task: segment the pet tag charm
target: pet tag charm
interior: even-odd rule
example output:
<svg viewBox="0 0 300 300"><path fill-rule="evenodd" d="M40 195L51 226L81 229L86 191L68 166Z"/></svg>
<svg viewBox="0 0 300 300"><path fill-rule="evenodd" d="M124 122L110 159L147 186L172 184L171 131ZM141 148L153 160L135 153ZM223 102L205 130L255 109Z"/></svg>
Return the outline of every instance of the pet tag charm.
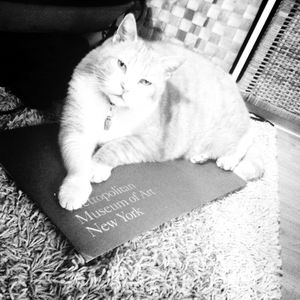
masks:
<svg viewBox="0 0 300 300"><path fill-rule="evenodd" d="M111 105L110 108L108 115L105 120L104 123L104 130L109 130L111 126L112 122L113 109L113 105Z"/></svg>
<svg viewBox="0 0 300 300"><path fill-rule="evenodd" d="M107 116L104 123L104 130L109 130L111 126L111 120L112 122L111 117L112 116Z"/></svg>

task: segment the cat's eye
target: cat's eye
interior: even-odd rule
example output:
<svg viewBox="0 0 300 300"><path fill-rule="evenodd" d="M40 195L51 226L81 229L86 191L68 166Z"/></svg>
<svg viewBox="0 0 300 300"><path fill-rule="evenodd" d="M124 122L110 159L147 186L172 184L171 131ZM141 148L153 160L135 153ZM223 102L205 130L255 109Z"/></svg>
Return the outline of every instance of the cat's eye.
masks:
<svg viewBox="0 0 300 300"><path fill-rule="evenodd" d="M118 65L124 73L125 71L126 73L127 68L126 64L122 61L118 59Z"/></svg>
<svg viewBox="0 0 300 300"><path fill-rule="evenodd" d="M150 86L152 83L149 81L145 79L142 79L138 82L146 86Z"/></svg>

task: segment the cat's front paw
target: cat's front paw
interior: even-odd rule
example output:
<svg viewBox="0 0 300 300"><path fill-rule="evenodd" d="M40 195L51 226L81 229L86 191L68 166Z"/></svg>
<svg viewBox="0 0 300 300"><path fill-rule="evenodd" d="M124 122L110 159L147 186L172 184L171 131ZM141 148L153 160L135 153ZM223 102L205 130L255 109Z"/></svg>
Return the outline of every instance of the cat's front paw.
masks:
<svg viewBox="0 0 300 300"><path fill-rule="evenodd" d="M196 164L202 164L206 162L206 161L210 159L209 155L207 154L197 154L199 155L195 155L190 158L191 163Z"/></svg>
<svg viewBox="0 0 300 300"><path fill-rule="evenodd" d="M102 162L93 161L92 163L92 167L91 182L95 183L99 183L107 180L111 175L112 167L102 163Z"/></svg>
<svg viewBox="0 0 300 300"><path fill-rule="evenodd" d="M62 207L68 210L75 210L81 208L86 202L92 190L92 188L88 178L82 176L72 175L68 175L64 180L60 188L58 196L59 202Z"/></svg>
<svg viewBox="0 0 300 300"><path fill-rule="evenodd" d="M227 155L229 156L223 156L217 159L216 163L218 167L224 170L228 171L232 171L236 167L239 162L239 161L236 156L232 155Z"/></svg>

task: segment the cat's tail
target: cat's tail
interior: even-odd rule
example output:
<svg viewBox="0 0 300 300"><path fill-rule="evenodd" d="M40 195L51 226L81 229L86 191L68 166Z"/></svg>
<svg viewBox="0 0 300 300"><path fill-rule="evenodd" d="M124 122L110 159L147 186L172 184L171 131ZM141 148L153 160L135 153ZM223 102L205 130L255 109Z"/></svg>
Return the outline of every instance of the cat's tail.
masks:
<svg viewBox="0 0 300 300"><path fill-rule="evenodd" d="M235 173L239 176L246 181L249 181L258 179L263 176L264 172L264 162L262 154L260 145L254 140L254 142L249 148L245 155L239 163L234 169L234 173Z"/></svg>

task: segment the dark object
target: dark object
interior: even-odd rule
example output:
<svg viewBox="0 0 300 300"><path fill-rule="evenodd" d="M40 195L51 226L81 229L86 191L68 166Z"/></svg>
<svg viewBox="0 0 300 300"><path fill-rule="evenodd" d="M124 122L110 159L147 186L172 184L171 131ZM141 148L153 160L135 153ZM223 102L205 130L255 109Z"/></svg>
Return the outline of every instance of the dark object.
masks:
<svg viewBox="0 0 300 300"><path fill-rule="evenodd" d="M65 1L45 0L43 1L0 1L0 38L1 42L0 53L0 86L5 86L14 94L20 98L25 105L35 108L47 108L55 102L62 101L66 95L68 83L75 67L79 62L91 49L84 35L90 33L108 29L121 14L131 10L139 10L138 1L119 0L109 1Z"/></svg>
<svg viewBox="0 0 300 300"><path fill-rule="evenodd" d="M0 31L13 32L51 32L74 33L85 33L98 31L105 28L113 22L118 17L123 13L132 8L137 1L132 0L92 1L45 1L0 1Z"/></svg>
<svg viewBox="0 0 300 300"><path fill-rule="evenodd" d="M6 33L2 33L0 36L3 45L0 50L0 85L8 88L27 106L38 108L46 108L50 106L55 102L63 100L66 94L68 83L71 77L74 68L85 54L89 51L89 46L86 40L79 36L47 34L36 33L32 34Z"/></svg>
<svg viewBox="0 0 300 300"><path fill-rule="evenodd" d="M217 167L213 161L202 165L196 165L182 160L160 163L145 163L122 166L113 170L111 178L106 182L93 185L93 191L89 200L83 208L70 212L60 207L56 195L65 174L57 142L58 126L53 124L23 128L0 132L0 144L6 147L0 147L0 162L22 190L36 202L50 219L64 234L81 254L88 261L108 251L133 238L139 234L154 228L197 207L201 207L208 202L226 195L245 186L245 182L233 173L224 171Z"/></svg>

